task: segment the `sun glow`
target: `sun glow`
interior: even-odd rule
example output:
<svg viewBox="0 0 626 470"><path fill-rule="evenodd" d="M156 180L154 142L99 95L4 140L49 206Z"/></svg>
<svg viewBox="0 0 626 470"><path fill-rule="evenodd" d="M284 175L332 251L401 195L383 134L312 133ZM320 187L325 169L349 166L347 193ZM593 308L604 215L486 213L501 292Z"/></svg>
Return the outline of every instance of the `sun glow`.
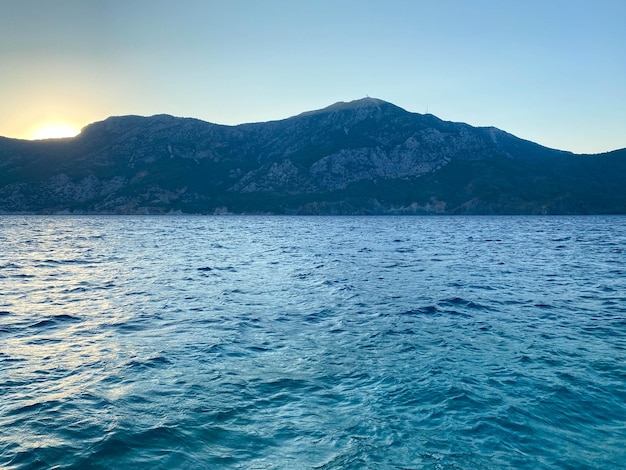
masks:
<svg viewBox="0 0 626 470"><path fill-rule="evenodd" d="M77 135L80 131L75 127L71 125L67 124L62 124L57 123L53 124L46 124L41 126L32 134L31 139L34 140L51 139L73 137Z"/></svg>

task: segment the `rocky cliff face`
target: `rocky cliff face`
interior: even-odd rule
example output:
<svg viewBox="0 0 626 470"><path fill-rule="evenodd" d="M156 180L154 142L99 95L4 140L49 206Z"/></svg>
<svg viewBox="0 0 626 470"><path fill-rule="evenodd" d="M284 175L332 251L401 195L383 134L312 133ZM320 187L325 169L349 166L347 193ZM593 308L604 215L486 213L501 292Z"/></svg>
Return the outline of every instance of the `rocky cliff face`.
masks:
<svg viewBox="0 0 626 470"><path fill-rule="evenodd" d="M0 138L0 212L166 213L171 212L212 213L216 212L291 213L545 213L626 212L626 181L616 169L624 168L624 151L596 156L579 156L546 148L492 128L476 128L465 124L442 121L434 116L411 113L381 100L370 98L338 104L279 121L227 126L162 115L147 117L131 116L115 117L87 126L77 138L34 142ZM599 186L614 192L608 200L594 192Z"/></svg>

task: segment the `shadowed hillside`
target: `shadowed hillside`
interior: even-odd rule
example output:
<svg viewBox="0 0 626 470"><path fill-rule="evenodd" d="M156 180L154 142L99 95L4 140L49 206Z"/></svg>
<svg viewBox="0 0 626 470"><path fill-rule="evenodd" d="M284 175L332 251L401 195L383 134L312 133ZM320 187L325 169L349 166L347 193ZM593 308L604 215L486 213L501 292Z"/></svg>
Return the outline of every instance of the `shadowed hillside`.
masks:
<svg viewBox="0 0 626 470"><path fill-rule="evenodd" d="M28 141L0 138L0 211L36 213L226 213L353 214L559 214L626 213L626 149L597 155L578 155L551 149L518 138L495 128L477 128L464 124L443 121L434 116L410 113L390 103L367 97L278 121L227 126L164 115L148 117L130 116L114 117L89 125L76 138L41 141Z"/></svg>

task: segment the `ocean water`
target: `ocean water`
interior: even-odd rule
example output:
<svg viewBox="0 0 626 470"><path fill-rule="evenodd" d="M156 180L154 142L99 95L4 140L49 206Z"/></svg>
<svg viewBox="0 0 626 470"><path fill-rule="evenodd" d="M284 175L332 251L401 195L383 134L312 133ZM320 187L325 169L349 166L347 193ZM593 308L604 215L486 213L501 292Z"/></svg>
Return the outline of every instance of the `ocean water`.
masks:
<svg viewBox="0 0 626 470"><path fill-rule="evenodd" d="M197 469L611 469L626 468L626 217L225 217L0 216L0 467L8 469Z"/></svg>

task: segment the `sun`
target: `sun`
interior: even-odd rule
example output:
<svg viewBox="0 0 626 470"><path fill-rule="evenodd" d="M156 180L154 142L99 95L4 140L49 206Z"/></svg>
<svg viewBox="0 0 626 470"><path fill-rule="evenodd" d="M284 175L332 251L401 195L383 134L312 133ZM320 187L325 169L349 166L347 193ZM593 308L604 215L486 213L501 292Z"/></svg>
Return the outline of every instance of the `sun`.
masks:
<svg viewBox="0 0 626 470"><path fill-rule="evenodd" d="M68 124L60 123L52 123L43 125L36 130L32 135L31 139L33 140L52 139L74 137L81 131L73 126Z"/></svg>

